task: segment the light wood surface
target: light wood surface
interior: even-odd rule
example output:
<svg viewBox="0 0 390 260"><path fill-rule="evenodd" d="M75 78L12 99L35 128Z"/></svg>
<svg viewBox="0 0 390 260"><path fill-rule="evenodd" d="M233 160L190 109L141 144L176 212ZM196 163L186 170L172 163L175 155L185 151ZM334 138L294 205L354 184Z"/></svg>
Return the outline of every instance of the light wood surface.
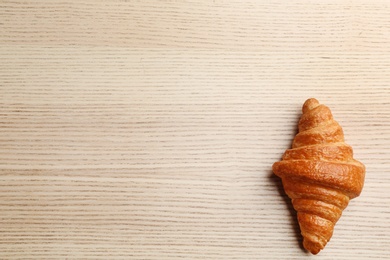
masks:
<svg viewBox="0 0 390 260"><path fill-rule="evenodd" d="M0 259L390 259L390 114L390 1L384 1L168 1L3 1L0 7ZM360 197L352 201L337 224L332 240L318 256L311 256L302 249L298 225L290 202L284 193L279 179L272 174L271 166L291 144L304 100L315 97L329 106L344 129L347 143L353 146L356 158L365 163L367 170L365 187Z"/></svg>

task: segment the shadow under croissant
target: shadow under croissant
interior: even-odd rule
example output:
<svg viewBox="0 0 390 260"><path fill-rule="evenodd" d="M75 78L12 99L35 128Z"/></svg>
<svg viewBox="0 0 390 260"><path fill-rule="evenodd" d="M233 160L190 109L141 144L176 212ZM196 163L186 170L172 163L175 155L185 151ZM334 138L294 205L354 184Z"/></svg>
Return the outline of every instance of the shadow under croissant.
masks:
<svg viewBox="0 0 390 260"><path fill-rule="evenodd" d="M269 177L271 180L275 185L276 186L279 193L284 200L287 206L290 213L290 218L292 226L293 227L295 236L296 236L297 242L302 251L309 255L311 254L303 247L303 237L302 237L299 225L297 218L297 213L293 207L291 200L287 195L284 190L282 182L282 180L271 171Z"/></svg>

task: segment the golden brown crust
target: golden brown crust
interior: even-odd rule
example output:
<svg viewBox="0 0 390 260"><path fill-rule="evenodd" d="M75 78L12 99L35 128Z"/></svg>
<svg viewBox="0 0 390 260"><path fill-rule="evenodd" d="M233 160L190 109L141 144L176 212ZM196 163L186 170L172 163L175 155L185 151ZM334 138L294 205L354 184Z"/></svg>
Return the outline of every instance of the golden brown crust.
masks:
<svg viewBox="0 0 390 260"><path fill-rule="evenodd" d="M365 168L363 164L353 158L352 148L344 142L344 135L341 126L335 121L329 108L321 104L315 99L307 99L302 108L303 114L299 122L299 132L293 140L292 149L286 150L281 161L274 163L273 171L277 176L281 177L286 194L292 199L293 206L298 213L297 215L304 241L303 246L312 253L316 254L323 249L332 236L334 226L340 217L344 208L348 205L349 200L359 196L363 187L365 175Z"/></svg>

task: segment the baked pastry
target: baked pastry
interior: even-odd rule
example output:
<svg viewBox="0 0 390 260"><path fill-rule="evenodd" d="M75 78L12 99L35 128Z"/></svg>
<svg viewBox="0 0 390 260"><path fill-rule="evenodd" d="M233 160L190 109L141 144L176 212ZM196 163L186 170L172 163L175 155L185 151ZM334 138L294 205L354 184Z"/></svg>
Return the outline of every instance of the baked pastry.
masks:
<svg viewBox="0 0 390 260"><path fill-rule="evenodd" d="M324 105L320 105L316 99L312 98L305 102L302 109L303 113L299 121L299 132L294 138L291 149L286 150L281 161L274 163L272 168L274 173L281 178L285 192L291 198L294 208L297 212L297 216L303 238L303 247L313 254L319 253L325 246L332 236L334 227L350 200L360 195L362 190L365 176L365 166L353 158L353 149L344 142L344 135L341 126L335 121L329 108Z"/></svg>

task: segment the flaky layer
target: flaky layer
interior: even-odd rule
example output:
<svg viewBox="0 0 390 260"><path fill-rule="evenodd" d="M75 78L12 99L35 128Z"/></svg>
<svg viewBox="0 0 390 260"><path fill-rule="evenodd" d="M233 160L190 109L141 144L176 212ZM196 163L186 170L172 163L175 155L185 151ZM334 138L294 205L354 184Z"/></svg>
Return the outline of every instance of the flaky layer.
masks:
<svg viewBox="0 0 390 260"><path fill-rule="evenodd" d="M364 167L357 163L345 163L304 159L298 160L285 160L278 162L273 165L273 170L275 174L283 179L285 177L295 178L308 183L319 184L331 188L337 189L342 191L352 199L360 195L364 181Z"/></svg>

